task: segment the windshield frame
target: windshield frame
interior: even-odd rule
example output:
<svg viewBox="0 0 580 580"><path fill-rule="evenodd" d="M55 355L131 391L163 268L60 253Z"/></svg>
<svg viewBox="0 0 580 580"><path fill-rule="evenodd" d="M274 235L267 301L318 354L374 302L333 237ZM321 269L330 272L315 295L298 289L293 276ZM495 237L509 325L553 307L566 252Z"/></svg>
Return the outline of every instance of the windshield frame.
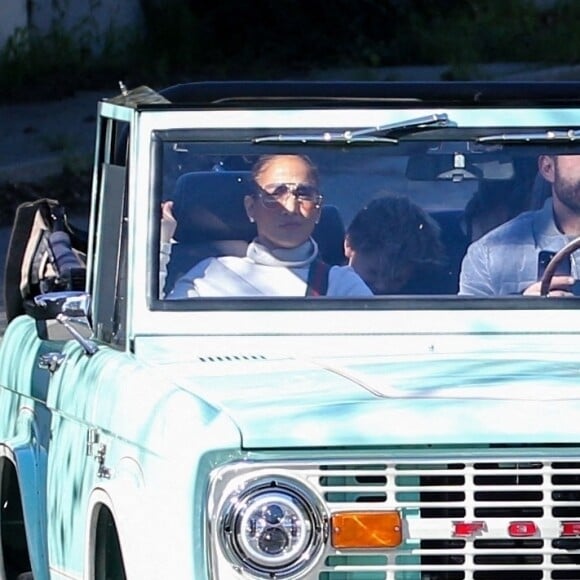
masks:
<svg viewBox="0 0 580 580"><path fill-rule="evenodd" d="M421 296L376 296L361 298L336 298L322 297L312 301L301 298L275 297L243 298L237 297L196 299L171 302L158 299L158 284L155 280L154 272L158 266L159 216L159 177L154 166L159 162L154 136L167 131L182 131L193 135L222 134L227 141L241 143L255 135L278 130L293 132L319 132L325 129L352 130L383 124L396 119L411 118L434 113L432 109L413 104L404 109L400 107L299 110L273 109L269 110L145 111L140 113L139 137L135 142L135 162L146 168L132 184L133 189L141 188L141 192L132 196L133 215L137 215L137 205L150 207L146 224L135 218L132 232L134 248L136 239L147 239L147 254L143 270L139 265L135 288L141 281L147 289L145 300L135 300L135 312L183 313L188 312L236 312L321 310L326 311L453 311L573 310L575 301L567 299L526 298L524 303L520 297L471 298L453 295ZM443 134L483 135L504 132L522 132L550 128L574 128L580 126L580 111L572 107L453 107L443 110L457 127L441 128L401 137L403 142L420 142L436 136L440 139ZM567 150L567 144L548 144L554 150ZM259 145L260 151L279 147ZM150 192L147 200L143 200L143 192ZM382 144L377 147L398 147L388 144Z"/></svg>

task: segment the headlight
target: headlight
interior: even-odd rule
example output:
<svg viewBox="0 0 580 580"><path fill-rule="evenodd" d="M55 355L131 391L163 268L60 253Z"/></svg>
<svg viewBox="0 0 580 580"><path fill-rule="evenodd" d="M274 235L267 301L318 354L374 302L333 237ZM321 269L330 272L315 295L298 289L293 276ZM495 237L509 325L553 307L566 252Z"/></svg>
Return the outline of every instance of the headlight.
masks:
<svg viewBox="0 0 580 580"><path fill-rule="evenodd" d="M313 566L327 536L327 523L321 503L312 491L295 481L284 478L269 478L248 482L245 487L227 499L221 510L221 538L226 552L233 564L258 577L289 578Z"/></svg>

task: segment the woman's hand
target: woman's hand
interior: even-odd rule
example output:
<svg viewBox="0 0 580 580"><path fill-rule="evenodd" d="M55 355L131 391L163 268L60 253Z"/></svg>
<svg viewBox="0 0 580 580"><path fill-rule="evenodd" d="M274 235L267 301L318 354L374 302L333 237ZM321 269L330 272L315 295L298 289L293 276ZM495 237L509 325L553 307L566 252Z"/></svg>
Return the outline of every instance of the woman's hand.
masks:
<svg viewBox="0 0 580 580"><path fill-rule="evenodd" d="M167 201L162 203L161 226L161 243L170 243L172 240L177 226L177 222L173 214L173 201Z"/></svg>

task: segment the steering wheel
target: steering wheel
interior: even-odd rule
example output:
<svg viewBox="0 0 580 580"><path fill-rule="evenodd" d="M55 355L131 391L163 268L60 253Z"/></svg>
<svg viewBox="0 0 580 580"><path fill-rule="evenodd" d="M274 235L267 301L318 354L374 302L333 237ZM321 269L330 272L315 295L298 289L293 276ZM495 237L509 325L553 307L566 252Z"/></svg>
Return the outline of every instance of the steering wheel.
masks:
<svg viewBox="0 0 580 580"><path fill-rule="evenodd" d="M580 248L580 236L579 236L566 244L564 247L555 254L547 265L541 279L540 294L542 296L548 296L550 288L551 281L555 273L557 268L561 261L567 258L575 251Z"/></svg>

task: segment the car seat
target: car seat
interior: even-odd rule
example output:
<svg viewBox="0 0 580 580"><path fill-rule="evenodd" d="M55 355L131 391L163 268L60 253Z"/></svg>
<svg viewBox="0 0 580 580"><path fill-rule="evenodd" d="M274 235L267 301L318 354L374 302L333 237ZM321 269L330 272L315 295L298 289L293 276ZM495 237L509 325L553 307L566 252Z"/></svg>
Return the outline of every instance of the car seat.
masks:
<svg viewBox="0 0 580 580"><path fill-rule="evenodd" d="M85 261L87 246L86 233L70 224L64 209L56 200L42 198L37 200L20 204L17 208L6 255L4 293L5 309L7 322L26 312L25 305L38 295L47 292L67 290L85 290Z"/></svg>
<svg viewBox="0 0 580 580"><path fill-rule="evenodd" d="M550 183L538 172L534 179L530 197L530 205L529 209L533 210L537 210L542 208L547 199L551 197L552 193L552 184Z"/></svg>

